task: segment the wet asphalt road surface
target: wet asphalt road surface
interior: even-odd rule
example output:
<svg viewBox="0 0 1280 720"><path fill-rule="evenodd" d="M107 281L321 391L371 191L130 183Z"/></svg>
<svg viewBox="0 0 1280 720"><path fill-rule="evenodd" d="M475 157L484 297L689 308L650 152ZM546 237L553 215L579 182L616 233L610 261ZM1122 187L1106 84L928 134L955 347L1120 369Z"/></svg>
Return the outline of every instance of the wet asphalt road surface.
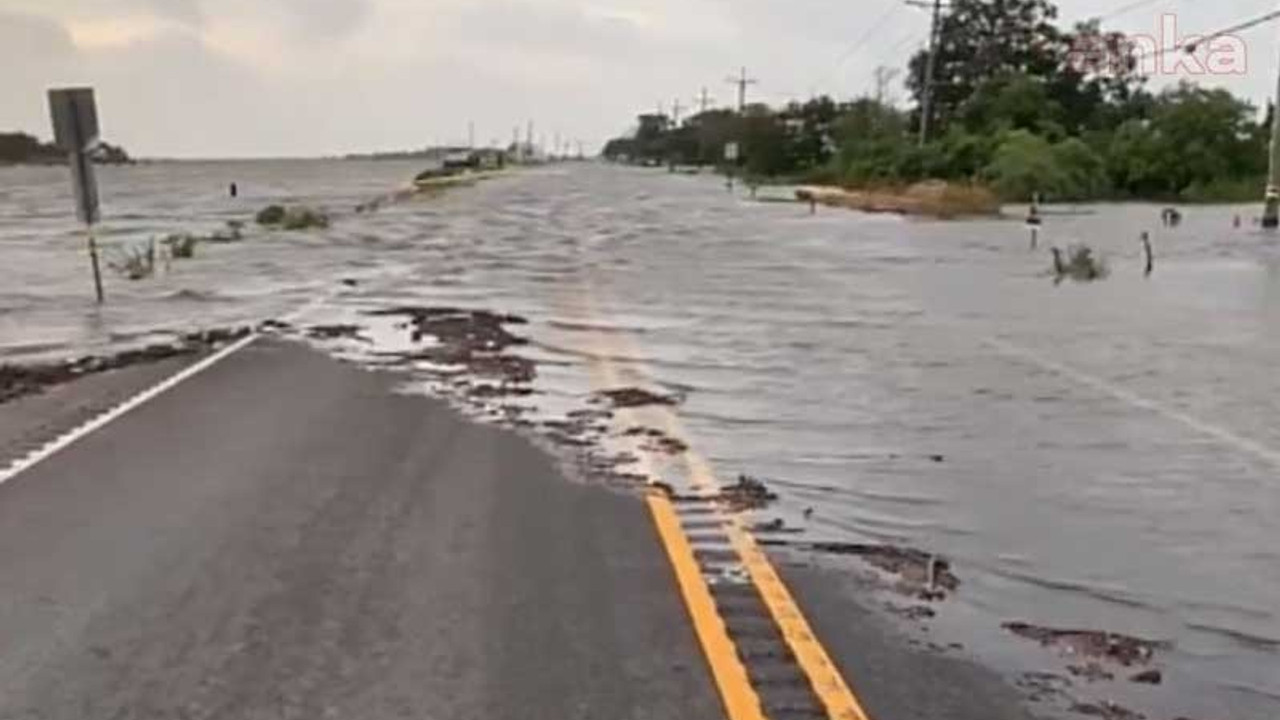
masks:
<svg viewBox="0 0 1280 720"><path fill-rule="evenodd" d="M0 720L78 720L84 718L185 718L664 719L723 718L725 713L652 521L639 497L564 480L550 457L513 433L469 422L435 399L394 393L397 377L358 369L296 344L262 339L64 449L0 487ZM851 578L778 557L799 604L874 720L1025 720L1028 716L1013 691L996 675L971 663L916 650L865 606L865 589ZM27 419L46 429L162 379L167 365L85 380L0 408L10 430Z"/></svg>
<svg viewBox="0 0 1280 720"><path fill-rule="evenodd" d="M5 720L112 718L449 718L718 718L722 709L651 521L638 499L562 480L548 457L512 434L466 422L434 400L389 393L393 381L289 344L261 340L0 486L0 716Z"/></svg>

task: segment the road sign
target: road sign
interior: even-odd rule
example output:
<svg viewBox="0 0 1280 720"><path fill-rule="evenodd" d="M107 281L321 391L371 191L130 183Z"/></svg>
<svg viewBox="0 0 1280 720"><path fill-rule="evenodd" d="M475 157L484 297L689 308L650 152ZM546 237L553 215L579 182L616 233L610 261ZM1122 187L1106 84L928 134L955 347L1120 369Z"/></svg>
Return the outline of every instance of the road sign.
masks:
<svg viewBox="0 0 1280 720"><path fill-rule="evenodd" d="M89 88L49 90L49 99L56 145L67 152L69 157L76 200L77 217L86 224L96 223L99 218L99 201L94 166L88 154L98 143L99 135L96 107L93 90Z"/></svg>
<svg viewBox="0 0 1280 720"><path fill-rule="evenodd" d="M88 243L98 303L104 300L97 248L92 226L99 220L99 200L94 167L90 154L99 141L99 131L94 91L90 88L71 88L67 89L52 89L48 93L56 145L68 153L76 203L76 215L88 227Z"/></svg>
<svg viewBox="0 0 1280 720"><path fill-rule="evenodd" d="M739 144L736 142L727 142L724 147L724 157L726 161L733 162L738 160L739 156Z"/></svg>
<svg viewBox="0 0 1280 720"><path fill-rule="evenodd" d="M53 122L55 144L61 149L69 153L90 151L99 139L99 133L94 91L90 88L71 88L49 90L49 99Z"/></svg>

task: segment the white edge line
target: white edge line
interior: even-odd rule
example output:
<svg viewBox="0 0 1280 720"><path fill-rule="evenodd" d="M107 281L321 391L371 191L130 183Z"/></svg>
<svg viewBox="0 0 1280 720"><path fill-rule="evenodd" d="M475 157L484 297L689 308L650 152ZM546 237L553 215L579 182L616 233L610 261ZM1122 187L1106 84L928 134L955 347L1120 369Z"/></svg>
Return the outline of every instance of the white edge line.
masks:
<svg viewBox="0 0 1280 720"><path fill-rule="evenodd" d="M1165 405L1064 364L1039 355L1032 351L998 338L988 338L986 342L999 352L1088 386L1101 393L1141 410L1148 411L1180 424L1200 434L1274 465L1280 466L1280 451L1247 437L1242 436L1227 428L1201 419L1179 410Z"/></svg>
<svg viewBox="0 0 1280 720"><path fill-rule="evenodd" d="M115 407L97 416L78 427L49 442L40 448L14 461L7 467L0 470L0 486L18 475L120 417L209 368L258 339L258 333L254 332L143 391Z"/></svg>

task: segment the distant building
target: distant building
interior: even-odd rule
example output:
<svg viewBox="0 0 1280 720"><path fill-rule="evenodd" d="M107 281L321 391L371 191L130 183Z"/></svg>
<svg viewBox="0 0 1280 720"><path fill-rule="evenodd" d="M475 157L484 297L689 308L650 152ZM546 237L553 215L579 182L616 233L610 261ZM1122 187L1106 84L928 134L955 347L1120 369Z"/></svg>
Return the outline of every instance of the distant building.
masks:
<svg viewBox="0 0 1280 720"><path fill-rule="evenodd" d="M445 170L485 170L501 168L506 164L506 154L503 150L494 148L480 148L476 149L452 149L445 154L442 159L442 165Z"/></svg>

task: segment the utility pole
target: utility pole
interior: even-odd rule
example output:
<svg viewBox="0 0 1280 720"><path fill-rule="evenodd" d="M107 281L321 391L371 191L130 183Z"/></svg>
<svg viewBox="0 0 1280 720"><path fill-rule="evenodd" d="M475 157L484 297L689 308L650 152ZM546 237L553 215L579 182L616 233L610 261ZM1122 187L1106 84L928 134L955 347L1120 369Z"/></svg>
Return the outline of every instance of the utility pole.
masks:
<svg viewBox="0 0 1280 720"><path fill-rule="evenodd" d="M1264 197L1264 211L1261 220L1261 226L1266 229L1275 229L1280 226L1280 80L1278 80L1277 95L1272 108L1272 123L1269 156L1269 167L1267 185Z"/></svg>
<svg viewBox="0 0 1280 720"><path fill-rule="evenodd" d="M874 80L876 89L874 97L877 105L884 105L888 96L888 86L897 78L900 73L897 69L884 66L877 66L874 71Z"/></svg>
<svg viewBox="0 0 1280 720"><path fill-rule="evenodd" d="M706 113L708 110L713 99L709 95L708 89L703 87L698 97L695 99L699 107L700 113Z"/></svg>
<svg viewBox="0 0 1280 720"><path fill-rule="evenodd" d="M697 163L700 167L706 159L707 152L706 143L706 135L707 133L705 117L700 117L697 122L698 136L698 161ZM703 86L699 95L695 99L700 111L700 116L705 116L713 101L709 94L708 88Z"/></svg>
<svg viewBox="0 0 1280 720"><path fill-rule="evenodd" d="M745 111L746 101L746 90L748 85L753 85L759 83L758 79L749 78L745 67L742 67L738 77L729 77L725 81L738 87L738 111L740 114Z"/></svg>
<svg viewBox="0 0 1280 720"><path fill-rule="evenodd" d="M927 143L933 102L934 80L940 31L940 21L942 5L942 0L933 0L928 56L926 64L921 107L919 143L922 147Z"/></svg>
<svg viewBox="0 0 1280 720"><path fill-rule="evenodd" d="M534 122L530 119L527 124L526 139L526 147L525 152L527 153L526 158L532 159L534 152Z"/></svg>

